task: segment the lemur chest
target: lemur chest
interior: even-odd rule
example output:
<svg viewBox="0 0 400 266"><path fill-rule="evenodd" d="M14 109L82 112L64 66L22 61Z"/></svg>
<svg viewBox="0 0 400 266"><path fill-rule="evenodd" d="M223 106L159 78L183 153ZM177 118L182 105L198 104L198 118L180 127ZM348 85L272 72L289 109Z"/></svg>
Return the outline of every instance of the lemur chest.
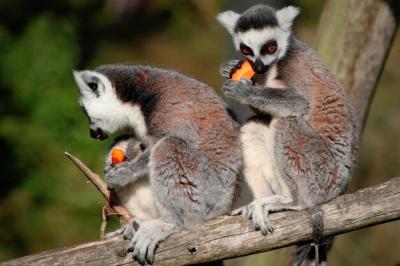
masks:
<svg viewBox="0 0 400 266"><path fill-rule="evenodd" d="M275 128L276 120L273 119L269 124L261 120L255 120L247 122L241 129L241 140L243 149L244 171L246 179L256 198L268 196L275 194L285 195L291 198L291 192L284 178L282 178L282 173L276 158L274 146L275 140Z"/></svg>
<svg viewBox="0 0 400 266"><path fill-rule="evenodd" d="M121 201L124 206L132 216L141 219L152 219L158 217L158 210L153 196L148 179L143 179L128 185L121 190L118 194Z"/></svg>
<svg viewBox="0 0 400 266"><path fill-rule="evenodd" d="M272 64L269 68L267 72L265 74L257 75L256 74L255 82L257 85L261 85L262 87L275 88L281 88L283 89L288 87L287 83L283 80L281 78L279 75L278 68L276 64Z"/></svg>

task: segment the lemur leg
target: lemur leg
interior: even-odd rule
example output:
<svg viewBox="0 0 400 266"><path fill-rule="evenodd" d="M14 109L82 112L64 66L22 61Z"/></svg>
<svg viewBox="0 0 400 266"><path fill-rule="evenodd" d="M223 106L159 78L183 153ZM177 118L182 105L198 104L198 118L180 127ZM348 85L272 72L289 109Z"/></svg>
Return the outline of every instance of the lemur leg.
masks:
<svg viewBox="0 0 400 266"><path fill-rule="evenodd" d="M252 189L255 200L248 205L238 209L231 214L236 215L240 214L244 217L253 220L254 228L261 231L264 235L274 230L268 220L268 214L271 212L286 209L299 209L303 208L294 202L290 188L280 174L277 167L274 154L274 125L261 119L253 119L245 124L241 129L241 140L243 149L244 171L247 182Z"/></svg>
<svg viewBox="0 0 400 266"><path fill-rule="evenodd" d="M120 189L124 187L128 184L136 181L140 178L149 175L148 165L150 152L151 151L147 150L134 160L126 162L120 164L115 166L106 172L105 179L109 188L114 189Z"/></svg>
<svg viewBox="0 0 400 266"><path fill-rule="evenodd" d="M238 101L243 104L245 104L264 112L271 114L276 117L282 117L305 114L308 112L309 106L305 98L298 94L294 88L269 88L258 86L253 86L252 81L245 79L241 79L240 81L228 80L224 83L222 89L225 95Z"/></svg>
<svg viewBox="0 0 400 266"><path fill-rule="evenodd" d="M335 157L326 141L320 136L316 132L301 115L296 117L288 117L279 119L276 125L276 139L275 146L277 159L280 169L282 169L288 179L296 186L297 196L302 203L308 207L311 207L324 202L338 195L344 191L345 187L342 178L347 177L347 172L343 173L340 167L340 162Z"/></svg>
<svg viewBox="0 0 400 266"><path fill-rule="evenodd" d="M155 144L150 156L149 168L150 170L150 183L155 197L158 203L160 211L160 215L159 219L145 221L139 224L139 227L129 245L129 250L134 250L134 254L140 262L148 261L152 262L156 245L170 235L184 227L188 228L198 225L207 220L222 214L228 211L229 206L225 209L220 206L220 195L223 190L222 184L214 171L209 159L197 149L190 144L179 138L175 137L165 137Z"/></svg>

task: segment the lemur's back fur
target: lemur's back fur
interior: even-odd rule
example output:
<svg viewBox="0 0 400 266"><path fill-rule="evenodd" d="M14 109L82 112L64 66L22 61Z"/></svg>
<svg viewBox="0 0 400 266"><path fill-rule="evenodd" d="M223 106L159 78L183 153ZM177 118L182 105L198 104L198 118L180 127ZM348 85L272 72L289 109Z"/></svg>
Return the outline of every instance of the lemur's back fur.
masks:
<svg viewBox="0 0 400 266"><path fill-rule="evenodd" d="M344 192L346 186L350 180L351 176L351 170L354 165L358 142L357 138L356 117L344 91L333 75L325 67L316 53L308 44L293 38L286 58L278 62L278 67L279 79L284 80L287 84L287 86L296 88L303 97L310 103L308 112L304 117L307 122L326 143L326 151L322 146L320 151L314 152L327 153L326 157L317 163L321 164L313 167L325 167L333 162L328 160L333 159L336 164L331 170L328 176L320 176L321 180L318 183L319 189L309 194L315 197L312 204L324 202L331 199ZM309 138L306 135L293 137L293 142L289 145L283 141L282 148L289 158L293 158L293 163L298 165L301 170L301 165L307 164L307 158L304 157L301 150L295 151L292 147L313 147L312 138ZM282 124L290 133L290 129L297 130L297 124L288 122L282 122L277 125L278 129ZM308 187L314 184L307 184Z"/></svg>
<svg viewBox="0 0 400 266"><path fill-rule="evenodd" d="M120 84L115 84L116 92L119 98L124 102L139 103L145 115L146 126L149 135L160 138L167 135L171 135L185 139L201 151L211 160L215 161L217 168L223 166L227 169L237 169L238 161L237 151L239 146L237 138L237 125L230 117L223 102L208 85L173 71L154 68L146 66L136 66L132 69L124 65L116 65L115 68L99 67L96 71L103 73ZM120 80L119 71L131 71L131 76ZM136 93L130 90L136 87Z"/></svg>

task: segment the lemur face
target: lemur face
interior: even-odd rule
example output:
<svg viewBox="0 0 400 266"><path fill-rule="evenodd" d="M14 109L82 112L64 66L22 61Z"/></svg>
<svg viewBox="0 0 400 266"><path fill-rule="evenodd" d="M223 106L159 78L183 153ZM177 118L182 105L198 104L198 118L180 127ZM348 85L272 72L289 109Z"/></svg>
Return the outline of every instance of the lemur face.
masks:
<svg viewBox="0 0 400 266"><path fill-rule="evenodd" d="M144 119L139 106L129 103L125 103L120 100L116 94L112 83L108 77L99 72L86 70L87 71L74 71L73 73L80 92L80 104L89 120L90 132L90 136L97 139L102 140L106 139L111 134L119 130L132 128L133 130L136 125L144 125ZM141 132L146 129L140 128Z"/></svg>
<svg viewBox="0 0 400 266"><path fill-rule="evenodd" d="M291 5L277 11L269 6L261 5L257 5L250 8L241 14L238 14L232 11L226 11L218 15L217 18L222 25L231 33L236 49L240 51L252 64L253 68L257 73L261 74L267 72L268 66L282 58L286 54L289 43L289 39L291 34L291 28L294 18L299 14L299 10Z"/></svg>

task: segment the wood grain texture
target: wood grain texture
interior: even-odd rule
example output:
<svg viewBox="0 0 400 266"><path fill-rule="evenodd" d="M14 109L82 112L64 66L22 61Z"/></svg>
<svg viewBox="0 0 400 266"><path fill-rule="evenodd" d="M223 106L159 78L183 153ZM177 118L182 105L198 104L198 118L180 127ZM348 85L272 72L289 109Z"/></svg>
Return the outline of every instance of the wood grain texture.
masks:
<svg viewBox="0 0 400 266"><path fill-rule="evenodd" d="M184 231L171 236L158 248L155 258L155 265L184 265L242 256L262 252L287 246L311 239L311 225L307 211L289 211L272 214L270 218L275 228L275 232L265 237L258 232L253 230L250 221L240 217L221 217L211 221L197 231ZM325 235L335 235L378 224L400 219L400 176L379 185L341 196L323 205L325 231ZM128 264L137 265L124 250L127 245L127 241L114 238L104 241L97 241L72 247L53 250L4 262L0 265L78 265L82 264L89 265L123 265Z"/></svg>
<svg viewBox="0 0 400 266"><path fill-rule="evenodd" d="M324 61L330 69L336 76L347 92L359 118L361 125L360 130L365 123L367 116L368 109L381 73L383 69L393 39L397 29L400 10L400 1L396 0L365 0L361 1L357 0L327 0L322 14L318 28L315 45L316 49Z"/></svg>

